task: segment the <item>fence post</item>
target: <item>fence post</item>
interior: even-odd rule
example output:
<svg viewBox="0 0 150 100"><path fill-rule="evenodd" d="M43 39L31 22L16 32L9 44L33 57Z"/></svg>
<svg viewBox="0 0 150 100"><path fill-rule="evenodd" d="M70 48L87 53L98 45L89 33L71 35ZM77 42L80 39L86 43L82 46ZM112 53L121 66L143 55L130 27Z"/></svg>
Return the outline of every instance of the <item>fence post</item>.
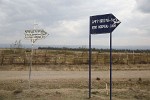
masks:
<svg viewBox="0 0 150 100"><path fill-rule="evenodd" d="M97 65L98 63L99 51L96 56L96 59Z"/></svg>
<svg viewBox="0 0 150 100"><path fill-rule="evenodd" d="M126 57L127 62L127 65L129 65L129 64L128 60L129 62L128 52L126 52L127 58Z"/></svg>
<svg viewBox="0 0 150 100"><path fill-rule="evenodd" d="M133 64L135 64L135 58L134 49L133 52Z"/></svg>
<svg viewBox="0 0 150 100"><path fill-rule="evenodd" d="M105 53L103 53L103 62L105 66Z"/></svg>
<svg viewBox="0 0 150 100"><path fill-rule="evenodd" d="M147 64L149 64L149 55L147 51Z"/></svg>
<svg viewBox="0 0 150 100"><path fill-rule="evenodd" d="M46 65L47 59L47 49L46 49L44 58L45 58L44 64Z"/></svg>
<svg viewBox="0 0 150 100"><path fill-rule="evenodd" d="M4 55L2 53L1 65L2 67L4 60Z"/></svg>
<svg viewBox="0 0 150 100"><path fill-rule="evenodd" d="M26 64L26 54L24 54L24 67Z"/></svg>
<svg viewBox="0 0 150 100"><path fill-rule="evenodd" d="M67 58L66 54L66 50L65 48L64 59L64 64L66 64L66 58L67 60L66 56Z"/></svg>
<svg viewBox="0 0 150 100"><path fill-rule="evenodd" d="M10 57L10 63L11 65L15 63L13 63L14 61L14 56Z"/></svg>

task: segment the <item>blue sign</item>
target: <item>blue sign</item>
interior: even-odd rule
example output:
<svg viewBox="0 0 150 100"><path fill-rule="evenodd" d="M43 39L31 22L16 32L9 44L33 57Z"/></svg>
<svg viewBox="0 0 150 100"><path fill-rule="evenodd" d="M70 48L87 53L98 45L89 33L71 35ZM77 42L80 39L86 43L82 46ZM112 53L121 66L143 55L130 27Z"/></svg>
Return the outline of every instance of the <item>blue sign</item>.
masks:
<svg viewBox="0 0 150 100"><path fill-rule="evenodd" d="M111 33L121 22L112 14L104 14L106 15L102 15L90 16L90 34L96 34Z"/></svg>

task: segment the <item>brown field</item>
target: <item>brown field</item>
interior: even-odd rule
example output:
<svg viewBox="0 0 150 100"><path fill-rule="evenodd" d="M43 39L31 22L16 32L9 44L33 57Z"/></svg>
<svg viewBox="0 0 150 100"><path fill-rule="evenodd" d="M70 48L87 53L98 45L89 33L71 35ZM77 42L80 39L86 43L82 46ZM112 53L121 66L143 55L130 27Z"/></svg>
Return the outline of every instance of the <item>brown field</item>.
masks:
<svg viewBox="0 0 150 100"><path fill-rule="evenodd" d="M33 65L87 65L88 63L88 50L75 51L71 50L64 50L66 49L60 50L45 50L35 49L33 52L33 62L32 60ZM31 60L31 51L27 49L3 49L5 50L0 50L0 65L29 65L29 64ZM150 56L149 52L148 52L144 51L146 52L135 53L137 52L130 53L132 52L113 52L112 55L112 59L113 57L112 63L115 65L121 64L122 65L143 64L150 64ZM92 51L92 64L95 65L108 65L109 63L109 52Z"/></svg>
<svg viewBox="0 0 150 100"><path fill-rule="evenodd" d="M55 65L51 64L53 65L33 65L32 68L33 71L88 71L88 65L83 64L79 65ZM120 65L113 65L112 69L116 71L118 70L119 71L130 70L128 71L138 70L136 71L141 70L150 70L150 64L138 64L132 65L134 64L126 65L122 65L118 64ZM28 71L30 66L31 65L26 66L22 65L2 65L4 66L0 66L0 71ZM109 71L109 67L111 66L107 65L104 65L98 64L100 65L92 65L92 70L95 71Z"/></svg>
<svg viewBox="0 0 150 100"><path fill-rule="evenodd" d="M29 90L29 82L28 77L30 61L30 52L26 52L23 50L18 50L14 51L10 50L1 50L0 53L0 100L89 100L88 96L88 52L83 52L79 51L75 52L71 51L35 50L33 57L33 62L31 78L31 86ZM113 53L113 92L112 96L113 96L112 100L150 100L150 55L147 53ZM109 100L109 58L109 53L94 52L92 56L92 97L90 100ZM107 84L108 90L106 90L106 84Z"/></svg>

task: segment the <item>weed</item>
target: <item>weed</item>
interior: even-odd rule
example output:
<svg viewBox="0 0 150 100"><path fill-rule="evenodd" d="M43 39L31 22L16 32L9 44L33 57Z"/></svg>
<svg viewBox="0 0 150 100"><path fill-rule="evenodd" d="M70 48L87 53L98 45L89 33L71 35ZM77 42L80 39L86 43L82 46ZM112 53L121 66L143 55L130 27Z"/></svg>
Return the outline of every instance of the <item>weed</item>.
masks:
<svg viewBox="0 0 150 100"><path fill-rule="evenodd" d="M92 94L96 95L100 93L98 91L94 91L93 90Z"/></svg>
<svg viewBox="0 0 150 100"><path fill-rule="evenodd" d="M15 94L15 95L23 92L23 90L19 89L15 90L14 91L13 93Z"/></svg>

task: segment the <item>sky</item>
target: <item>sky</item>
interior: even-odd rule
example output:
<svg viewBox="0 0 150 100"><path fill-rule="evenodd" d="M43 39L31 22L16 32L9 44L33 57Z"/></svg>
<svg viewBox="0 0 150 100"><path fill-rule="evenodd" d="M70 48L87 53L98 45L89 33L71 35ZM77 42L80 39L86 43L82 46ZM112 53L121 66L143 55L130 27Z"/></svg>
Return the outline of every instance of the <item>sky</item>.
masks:
<svg viewBox="0 0 150 100"><path fill-rule="evenodd" d="M89 17L95 15L100 15L112 13L115 16L121 21L121 24L113 31L112 36L112 46L149 46L150 40L150 4L150 0L0 0L0 44L11 44L17 41L21 40L22 45L31 44L31 41L24 38L24 31L28 29L33 29L34 22L38 24L38 28L41 28L50 34L44 40L37 40L34 44L41 45L50 45L48 46L57 45L78 45L87 46L89 42ZM92 35L92 45L96 45L109 46L109 34L100 34L96 35Z"/></svg>

